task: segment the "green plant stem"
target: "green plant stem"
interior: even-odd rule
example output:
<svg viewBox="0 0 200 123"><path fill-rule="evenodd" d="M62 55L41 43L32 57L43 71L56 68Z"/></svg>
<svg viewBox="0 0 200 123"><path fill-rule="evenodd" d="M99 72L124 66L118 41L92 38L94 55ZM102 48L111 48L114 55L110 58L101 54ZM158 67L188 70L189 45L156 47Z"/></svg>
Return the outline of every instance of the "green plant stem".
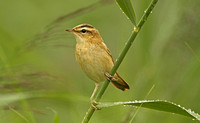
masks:
<svg viewBox="0 0 200 123"><path fill-rule="evenodd" d="M124 48L117 59L110 73L110 75L114 75L124 58L126 54L131 46L137 35L140 30L150 14L155 6L158 0L152 0L152 1L145 12L144 13L142 17L137 26L138 27L134 27L134 30L131 36L127 42ZM97 98L93 101L96 102L100 101L100 100L103 95L109 84L109 82L110 81L106 80L103 85L101 89L96 97ZM82 122L85 123L89 122L90 118L91 118L95 111L95 109L91 106L85 116Z"/></svg>

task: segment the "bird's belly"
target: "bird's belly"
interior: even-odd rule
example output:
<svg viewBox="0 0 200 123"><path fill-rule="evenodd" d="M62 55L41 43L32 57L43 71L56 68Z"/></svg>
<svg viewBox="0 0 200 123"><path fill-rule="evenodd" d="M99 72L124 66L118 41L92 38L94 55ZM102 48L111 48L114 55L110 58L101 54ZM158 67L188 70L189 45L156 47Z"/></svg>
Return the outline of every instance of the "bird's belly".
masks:
<svg viewBox="0 0 200 123"><path fill-rule="evenodd" d="M110 72L111 68L112 70L113 64L112 59L108 54L101 50L97 52L98 49L92 50L87 48L83 48L79 49L77 47L76 52L76 58L82 69L87 75L89 78L96 82L101 82L105 80L106 79L104 73L106 72Z"/></svg>

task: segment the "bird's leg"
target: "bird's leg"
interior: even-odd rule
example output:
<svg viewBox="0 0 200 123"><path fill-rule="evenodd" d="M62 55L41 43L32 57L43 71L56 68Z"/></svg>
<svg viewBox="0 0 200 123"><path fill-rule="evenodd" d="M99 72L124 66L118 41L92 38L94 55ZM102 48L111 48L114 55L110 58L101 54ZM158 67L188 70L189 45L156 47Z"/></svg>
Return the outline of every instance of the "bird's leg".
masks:
<svg viewBox="0 0 200 123"><path fill-rule="evenodd" d="M94 97L98 89L99 83L95 83L95 88L90 98L91 106L95 109L99 109L95 106L96 102L96 100L95 102Z"/></svg>
<svg viewBox="0 0 200 123"><path fill-rule="evenodd" d="M109 81L119 81L115 78L113 77L115 76L111 76L108 72L105 72L104 74Z"/></svg>
<svg viewBox="0 0 200 123"><path fill-rule="evenodd" d="M92 102L95 95L98 89L99 83L95 83L95 88L90 98L91 103Z"/></svg>

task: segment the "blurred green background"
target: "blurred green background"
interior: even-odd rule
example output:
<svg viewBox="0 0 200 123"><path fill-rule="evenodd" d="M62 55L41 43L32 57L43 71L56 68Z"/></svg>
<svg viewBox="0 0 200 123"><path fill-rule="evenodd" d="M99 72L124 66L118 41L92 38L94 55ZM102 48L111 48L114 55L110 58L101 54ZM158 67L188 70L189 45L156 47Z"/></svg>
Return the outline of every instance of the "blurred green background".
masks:
<svg viewBox="0 0 200 123"><path fill-rule="evenodd" d="M74 55L75 41L73 35L63 31L82 23L90 23L98 29L115 59L123 48L133 29L132 24L121 11L115 1L111 0L94 1L88 0L75 0L71 1L67 0L16 0L1 0L0 3L0 101L0 123L23 123L27 122L34 123L50 123L54 121L54 117L57 113L61 123L76 123L81 122L86 112L90 105L89 98L95 86L94 82L88 78L82 71L77 63ZM186 0L160 0L139 34L117 72L130 84L130 91L122 92L111 85L109 85L101 101L122 101L152 99L159 99L171 101L200 113L200 43L200 25L199 21L200 17L200 0L194 0L189 2ZM141 108L136 112L136 108L119 106L96 111L91 120L91 123L119 123L121 122L126 123L131 116L135 115L133 123L189 123L196 123L197 121L178 115ZM135 9L138 22L151 0L133 0L133 5ZM148 93L152 87L152 92Z"/></svg>

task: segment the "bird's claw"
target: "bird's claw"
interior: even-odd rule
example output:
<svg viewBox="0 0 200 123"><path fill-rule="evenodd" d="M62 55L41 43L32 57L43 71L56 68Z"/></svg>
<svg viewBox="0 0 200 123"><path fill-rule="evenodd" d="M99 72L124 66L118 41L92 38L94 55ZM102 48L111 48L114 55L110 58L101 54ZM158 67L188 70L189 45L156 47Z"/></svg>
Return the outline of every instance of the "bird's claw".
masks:
<svg viewBox="0 0 200 123"><path fill-rule="evenodd" d="M96 110L100 110L101 109L97 107L98 104L99 103L94 100L92 100L91 103L91 107Z"/></svg>
<svg viewBox="0 0 200 123"><path fill-rule="evenodd" d="M116 77L115 79L113 75L112 77L108 72L105 72L104 74L109 81L117 81Z"/></svg>

